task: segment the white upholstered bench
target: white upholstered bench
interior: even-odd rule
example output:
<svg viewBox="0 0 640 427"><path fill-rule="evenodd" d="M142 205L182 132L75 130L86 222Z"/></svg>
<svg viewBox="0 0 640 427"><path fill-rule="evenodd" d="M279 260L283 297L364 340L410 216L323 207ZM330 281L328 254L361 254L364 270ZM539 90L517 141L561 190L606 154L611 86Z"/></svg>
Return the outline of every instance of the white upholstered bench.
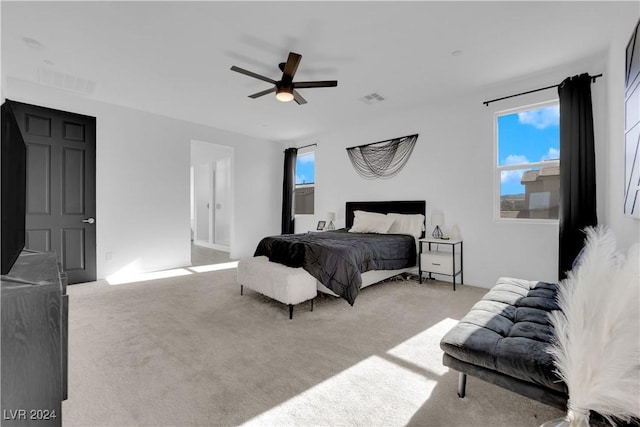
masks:
<svg viewBox="0 0 640 427"><path fill-rule="evenodd" d="M302 268L292 268L281 264L270 262L266 256L250 257L239 259L237 270L237 279L241 286L241 296L245 286L257 292L289 306L289 318L292 319L293 311L293 306L311 299L311 311L313 311L313 300L317 294L317 280Z"/></svg>

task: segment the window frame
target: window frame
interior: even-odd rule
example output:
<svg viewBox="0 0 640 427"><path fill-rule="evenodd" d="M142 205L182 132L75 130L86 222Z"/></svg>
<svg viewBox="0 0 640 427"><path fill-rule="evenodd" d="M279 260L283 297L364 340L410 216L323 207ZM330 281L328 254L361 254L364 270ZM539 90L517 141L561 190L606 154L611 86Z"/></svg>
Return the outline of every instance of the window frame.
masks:
<svg viewBox="0 0 640 427"><path fill-rule="evenodd" d="M502 116L554 106L559 106L559 99L556 97L549 100L524 105L493 112L493 155L492 160L493 164L494 186L493 195L494 221L499 223L522 224L534 224L557 225L560 219L526 218L501 218L501 172L506 171L513 170L542 168L544 166L554 165L560 167L560 159L556 160L549 160L534 162L504 165L499 165L498 117Z"/></svg>
<svg viewBox="0 0 640 427"><path fill-rule="evenodd" d="M314 183L294 184L295 190L296 191L300 188L313 188L314 193L313 198L314 196L314 207L312 213L301 213L295 212L295 200L294 203L294 217L299 215L310 216L316 215L315 214L316 209L315 204L316 174L317 169L316 167L316 150L311 147L302 149L298 152L297 157L313 154L314 160ZM297 175L297 169L296 171L296 177ZM297 165L297 158L296 163Z"/></svg>

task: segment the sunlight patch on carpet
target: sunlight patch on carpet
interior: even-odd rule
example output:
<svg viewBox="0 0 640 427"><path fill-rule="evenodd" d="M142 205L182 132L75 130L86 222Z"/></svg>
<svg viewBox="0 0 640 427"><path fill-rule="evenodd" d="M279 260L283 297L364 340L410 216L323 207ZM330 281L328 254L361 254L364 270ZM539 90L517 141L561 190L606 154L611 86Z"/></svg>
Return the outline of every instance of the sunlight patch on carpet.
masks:
<svg viewBox="0 0 640 427"><path fill-rule="evenodd" d="M183 268L167 270L138 274L117 274L107 277L107 282L111 285L118 285L130 283L146 281L158 279L168 278L189 275L193 273Z"/></svg>
<svg viewBox="0 0 640 427"><path fill-rule="evenodd" d="M405 425L428 399L437 382L377 356L372 356L366 359L294 397L246 422L244 426L285 425L289 426L330 425Z"/></svg>
<svg viewBox="0 0 640 427"><path fill-rule="evenodd" d="M440 340L448 331L458 323L458 320L446 318L388 351L388 354L426 370L441 376L450 370L442 364L442 352L439 347ZM438 349L434 351L425 351L425 349Z"/></svg>
<svg viewBox="0 0 640 427"><path fill-rule="evenodd" d="M233 261L233 262L205 265L201 266L189 267L189 269L197 273L201 273L229 269L237 268L238 261Z"/></svg>

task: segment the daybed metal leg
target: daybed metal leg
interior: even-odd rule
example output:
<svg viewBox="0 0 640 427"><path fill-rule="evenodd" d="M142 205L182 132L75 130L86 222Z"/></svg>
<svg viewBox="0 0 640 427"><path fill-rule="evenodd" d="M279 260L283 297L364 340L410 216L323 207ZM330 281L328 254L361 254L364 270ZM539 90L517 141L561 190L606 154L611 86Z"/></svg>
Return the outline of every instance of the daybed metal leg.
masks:
<svg viewBox="0 0 640 427"><path fill-rule="evenodd" d="M289 316L290 320L292 319L293 311L293 305L291 304L288 305L289 309Z"/></svg>
<svg viewBox="0 0 640 427"><path fill-rule="evenodd" d="M313 312L314 303L314 299L309 300L311 301L311 307L310 311Z"/></svg>
<svg viewBox="0 0 640 427"><path fill-rule="evenodd" d="M242 297L243 294L243 285L241 285L240 288L240 293Z"/></svg>
<svg viewBox="0 0 640 427"><path fill-rule="evenodd" d="M465 397L467 375L463 373L459 372L458 385L458 395L461 399Z"/></svg>

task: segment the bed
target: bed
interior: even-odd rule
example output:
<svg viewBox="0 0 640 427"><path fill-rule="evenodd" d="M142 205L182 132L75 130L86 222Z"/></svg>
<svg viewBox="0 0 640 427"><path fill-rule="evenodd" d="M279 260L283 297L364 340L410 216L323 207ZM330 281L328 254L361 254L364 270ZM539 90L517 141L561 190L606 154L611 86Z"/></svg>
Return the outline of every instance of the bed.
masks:
<svg viewBox="0 0 640 427"><path fill-rule="evenodd" d="M345 206L345 228L340 230L265 237L258 245L253 259L241 259L238 268L238 279L242 287L246 286L289 305L291 318L292 307L304 296L298 295L293 301L285 295L292 292L297 294L305 287L304 298L311 299L310 276L315 284L313 292L320 291L344 298L352 306L361 289L372 284L415 269L417 257L417 239L424 236L425 201L376 201L372 202L347 202ZM300 284L298 289L289 276L295 276ZM271 283L265 284L265 277L270 277ZM289 288L284 293L278 286ZM260 265L250 272L250 267Z"/></svg>

